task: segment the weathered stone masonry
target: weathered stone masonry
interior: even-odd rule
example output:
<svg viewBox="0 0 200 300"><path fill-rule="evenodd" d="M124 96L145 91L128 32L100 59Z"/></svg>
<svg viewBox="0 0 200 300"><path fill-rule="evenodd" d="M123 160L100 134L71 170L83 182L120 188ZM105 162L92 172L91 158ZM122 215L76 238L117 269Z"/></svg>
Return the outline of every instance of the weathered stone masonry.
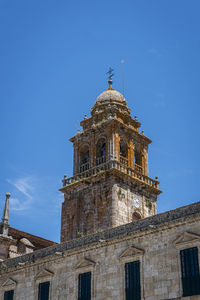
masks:
<svg viewBox="0 0 200 300"><path fill-rule="evenodd" d="M139 221L100 232L34 252L14 259L10 259L0 263L1 289L1 298L5 287L1 287L9 279L14 281L9 286L15 287L16 299L24 300L27 299L33 300L37 299L37 293L38 283L44 280L50 280L51 284L50 299L69 300L77 299L77 277L80 272L84 272L88 270L92 271L92 299L111 299L124 300L124 266L125 262L137 259L141 260L141 267L142 299L149 300L174 299L186 299L181 297L182 291L180 269L180 260L179 253L180 249L192 246L196 246L200 247L200 202L194 204L161 214L150 217ZM186 298L189 299L199 299L200 295Z"/></svg>
<svg viewBox="0 0 200 300"><path fill-rule="evenodd" d="M63 186L60 190L64 195L64 202L62 206L61 231L61 242L76 238L85 234L94 232L117 226L156 214L157 210L157 196L161 193L157 178L154 180L148 177L148 146L152 141L145 136L143 130L140 134L139 129L141 125L136 118L132 119L129 109L123 96L112 88L111 82L109 82L109 88L98 97L92 110L90 118L85 117L81 124L83 130L69 140L73 143L74 151L74 160L73 177L68 178L64 175Z"/></svg>

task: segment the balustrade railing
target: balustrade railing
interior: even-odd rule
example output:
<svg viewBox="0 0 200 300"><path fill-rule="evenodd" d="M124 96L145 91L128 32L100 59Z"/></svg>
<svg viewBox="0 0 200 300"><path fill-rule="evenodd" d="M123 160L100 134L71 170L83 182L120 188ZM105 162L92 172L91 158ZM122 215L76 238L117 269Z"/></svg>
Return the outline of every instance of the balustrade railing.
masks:
<svg viewBox="0 0 200 300"><path fill-rule="evenodd" d="M89 169L89 163L84 163L86 164L82 164L80 167L80 173L81 173Z"/></svg>
<svg viewBox="0 0 200 300"><path fill-rule="evenodd" d="M99 165L106 162L106 157L104 156L100 157L99 156L96 160L96 165Z"/></svg>
<svg viewBox="0 0 200 300"><path fill-rule="evenodd" d="M112 160L105 162L94 167L84 171L72 177L68 178L64 177L63 183L63 187L73 183L77 182L81 180L95 175L102 171L110 170L111 169L115 169L121 172L139 180L153 187L158 189L159 187L159 183L157 179L155 180L148 177L135 169L130 168L116 160Z"/></svg>
<svg viewBox="0 0 200 300"><path fill-rule="evenodd" d="M120 163L126 166L128 166L128 159L126 157L120 156Z"/></svg>
<svg viewBox="0 0 200 300"><path fill-rule="evenodd" d="M135 163L134 165L134 169L138 172L143 173L143 167L142 167L139 165Z"/></svg>

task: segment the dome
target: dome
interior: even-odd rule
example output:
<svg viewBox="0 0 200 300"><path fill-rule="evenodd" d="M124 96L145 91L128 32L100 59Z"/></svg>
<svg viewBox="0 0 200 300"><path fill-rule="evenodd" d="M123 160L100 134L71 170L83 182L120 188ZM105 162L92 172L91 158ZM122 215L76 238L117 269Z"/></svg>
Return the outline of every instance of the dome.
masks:
<svg viewBox="0 0 200 300"><path fill-rule="evenodd" d="M107 90L105 91L98 96L96 100L96 104L99 103L101 103L107 101L111 101L124 102L125 100L123 96L118 91L114 90Z"/></svg>
<svg viewBox="0 0 200 300"><path fill-rule="evenodd" d="M117 91L114 88L113 90L111 83L109 87L109 88L100 94L97 98L95 104L102 104L106 102L111 102L111 101L120 103L121 104L126 104L126 102L122 94Z"/></svg>

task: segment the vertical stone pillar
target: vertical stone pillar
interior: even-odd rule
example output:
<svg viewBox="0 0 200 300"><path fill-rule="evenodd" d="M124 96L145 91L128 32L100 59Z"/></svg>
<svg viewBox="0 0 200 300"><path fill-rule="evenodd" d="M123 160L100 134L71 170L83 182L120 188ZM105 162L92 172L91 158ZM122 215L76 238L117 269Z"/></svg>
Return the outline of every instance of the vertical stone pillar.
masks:
<svg viewBox="0 0 200 300"><path fill-rule="evenodd" d="M91 168L95 165L94 162L94 156L95 142L95 138L94 134L93 134L90 139L90 145L89 154L89 158L90 168Z"/></svg>
<svg viewBox="0 0 200 300"><path fill-rule="evenodd" d="M74 147L74 162L73 171L74 175L78 173L79 173L79 151L78 144L75 144Z"/></svg>
<svg viewBox="0 0 200 300"><path fill-rule="evenodd" d="M120 160L120 149L119 151L120 147L120 143L119 145L120 141L119 135L115 130L114 137L114 159L118 160L119 162Z"/></svg>
<svg viewBox="0 0 200 300"><path fill-rule="evenodd" d="M109 128L106 133L107 133L107 154L106 152L107 157L106 157L108 161L112 159L113 157L113 132L112 128Z"/></svg>
<svg viewBox="0 0 200 300"><path fill-rule="evenodd" d="M146 148L144 148L142 154L142 166L144 171L144 175L148 176L148 149Z"/></svg>
<svg viewBox="0 0 200 300"><path fill-rule="evenodd" d="M77 148L75 144L73 146L73 175L75 175L77 170L76 171L77 159Z"/></svg>
<svg viewBox="0 0 200 300"><path fill-rule="evenodd" d="M110 159L113 160L114 158L114 131L112 127L112 129L110 139Z"/></svg>
<svg viewBox="0 0 200 300"><path fill-rule="evenodd" d="M91 151L92 155L91 162L93 168L96 164L96 145L97 141L95 135L96 134L93 134L91 144L92 142Z"/></svg>
<svg viewBox="0 0 200 300"><path fill-rule="evenodd" d="M130 168L134 168L134 148L132 140L130 140L128 150L128 165Z"/></svg>

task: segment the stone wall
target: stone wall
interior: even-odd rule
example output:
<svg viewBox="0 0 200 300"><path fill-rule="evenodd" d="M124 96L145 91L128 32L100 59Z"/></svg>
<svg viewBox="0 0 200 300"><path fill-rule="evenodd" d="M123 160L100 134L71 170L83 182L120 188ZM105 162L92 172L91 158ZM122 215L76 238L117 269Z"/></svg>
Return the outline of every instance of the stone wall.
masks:
<svg viewBox="0 0 200 300"><path fill-rule="evenodd" d="M0 265L0 284L1 288L0 299L2 299L4 291L13 287L15 290L15 300L37 300L38 285L40 282L49 280L51 285L50 292L51 296L50 300L73 300L77 299L78 287L78 274L88 271L92 271L92 299L99 300L125 300L125 280L124 267L125 263L136 260L140 260L141 264L141 285L142 299L149 300L183 299L188 300L193 300L200 299L200 296L181 298L182 290L179 253L181 249L197 246L200 254L200 202L195 204L180 208L173 211L164 213L122 226L91 235L86 236L82 238L36 251L32 254L28 254L17 258L4 261Z"/></svg>
<svg viewBox="0 0 200 300"><path fill-rule="evenodd" d="M61 242L68 241L72 239L80 237L87 233L93 233L132 222L132 220L137 220L141 218L145 218L153 215L157 213L157 195L143 188L132 180L127 179L121 174L115 173L113 170L111 175L106 172L101 172L92 177L73 184L66 187L64 193L64 201L62 205L61 230ZM136 206L135 200L138 201Z"/></svg>

